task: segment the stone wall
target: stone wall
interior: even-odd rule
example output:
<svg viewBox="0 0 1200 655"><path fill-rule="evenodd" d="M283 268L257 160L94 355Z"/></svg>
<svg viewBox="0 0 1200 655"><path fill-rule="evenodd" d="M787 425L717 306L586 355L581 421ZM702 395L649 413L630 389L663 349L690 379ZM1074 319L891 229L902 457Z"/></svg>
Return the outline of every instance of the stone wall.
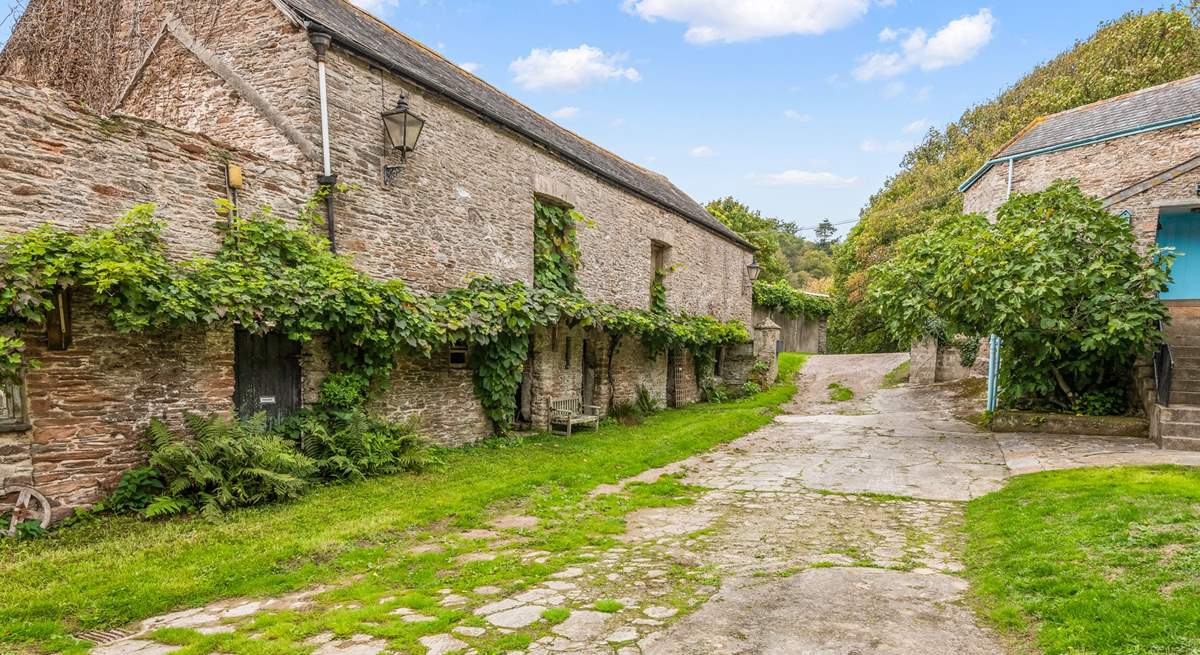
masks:
<svg viewBox="0 0 1200 655"><path fill-rule="evenodd" d="M1076 179L1085 193L1103 198L1166 170L1200 154L1200 123L1185 125L1143 133L1090 145L1036 156L1014 161L1012 191L1016 193L1041 191L1057 179ZM991 214L1006 201L1008 164L1000 164L993 167L964 193L964 211ZM1194 188L1183 197L1196 198Z"/></svg>
<svg viewBox="0 0 1200 655"><path fill-rule="evenodd" d="M591 299L629 308L648 308L651 279L651 241L669 245L669 263L677 268L667 279L668 302L674 309L750 322L750 286L746 274L751 252L677 215L579 169L516 134L503 129L434 94L405 83L336 48L330 55L328 77L334 167L343 180L363 186L339 221L343 246L372 274L409 280L417 289L438 290L462 285L470 275L491 275L503 280L532 281L533 200L536 193L558 196L593 222L577 231L582 260L579 278L582 291ZM386 151L379 116L382 103L393 104L402 93L426 123L417 150L409 155L393 186L383 185L382 166L401 163Z"/></svg>
<svg viewBox="0 0 1200 655"><path fill-rule="evenodd" d="M924 339L913 344L910 349L910 365L909 382L919 385L950 381L986 375L989 347L986 339L982 340L974 364L969 367L962 366L960 351L952 346L940 346L935 339Z"/></svg>
<svg viewBox="0 0 1200 655"><path fill-rule="evenodd" d="M650 305L652 242L668 245L667 301L674 310L751 322L750 251L660 206L600 178L431 91L408 84L337 48L330 53L328 81L333 168L341 180L360 187L337 206L336 245L370 276L403 280L421 293L461 286L477 274L532 284L533 200L536 194L572 205L591 220L579 230L581 290L592 300L643 309ZM169 15L187 17L210 5L192 0L158 0L147 5L126 40L139 54L128 95L113 100L122 110L178 127L205 131L209 137L163 127L142 118L102 117L52 92L0 79L0 125L7 137L0 145L0 233L20 232L48 221L74 231L107 225L137 202L155 202L168 226L163 236L174 256L214 252L219 245L211 200L226 196L225 165L232 162L245 168L242 210L268 203L286 215L316 186L320 132L315 60L304 32L268 0L220 1L220 30L199 20L166 21ZM31 470L38 486L68 505L88 502L141 456L133 445L150 416L177 417L182 410L228 411L232 400L232 335L226 331L152 338L118 336L77 302L76 346L64 353L46 353L49 366L28 377L32 430L25 443L8 435L0 439L0 472L20 476ZM471 373L438 359L401 362L377 409L391 417L419 416L428 434L444 444L463 444L487 435L491 429L474 394ZM635 339L624 339L613 355L609 385L608 336L588 331L597 354L596 404L632 402L640 385L666 402L667 356L651 357ZM552 337L538 333L530 373L535 408L551 397L580 393L583 330L560 328ZM386 147L379 115L403 93L428 127L392 185L384 184L383 166L401 163ZM303 348L303 397L312 402L328 365L320 343ZM680 401L698 398L690 355L677 358ZM567 334L571 334L572 366L564 364Z"/></svg>
<svg viewBox="0 0 1200 655"><path fill-rule="evenodd" d="M827 321L826 317L812 318L801 316L794 318L784 316L770 308L754 306L754 324L756 325L769 318L780 327L780 339L782 343L782 351L789 352L823 353L827 351L826 341Z"/></svg>
<svg viewBox="0 0 1200 655"><path fill-rule="evenodd" d="M296 207L296 199L316 186L305 184L297 168L271 162L250 152L240 151L200 135L165 128L141 119L125 117L102 117L55 92L0 78L0 131L6 136L0 143L0 234L19 233L47 222L72 231L108 226L137 203L155 203L158 216L168 224L163 236L173 255L212 254L220 246L213 200L227 197L225 165L229 162L243 166L245 182L240 201L243 208L271 204L285 214Z"/></svg>
<svg viewBox="0 0 1200 655"><path fill-rule="evenodd" d="M113 487L123 471L146 458L138 446L151 419L157 417L178 428L184 411L203 414L232 412L233 378L232 329L226 328L184 330L173 333L114 335L105 317L93 309L86 295L77 293L72 304L74 333L72 346L66 351L47 351L44 333L31 330L26 336L29 356L41 364L26 374L27 408L32 429L23 435L28 442L33 484L61 510L94 501Z"/></svg>

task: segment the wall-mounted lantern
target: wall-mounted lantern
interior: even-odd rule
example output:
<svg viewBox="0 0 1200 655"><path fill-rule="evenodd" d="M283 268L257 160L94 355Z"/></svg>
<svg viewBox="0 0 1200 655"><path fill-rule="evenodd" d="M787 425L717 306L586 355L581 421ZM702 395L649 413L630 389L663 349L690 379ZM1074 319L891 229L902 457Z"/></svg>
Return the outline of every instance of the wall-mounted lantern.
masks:
<svg viewBox="0 0 1200 655"><path fill-rule="evenodd" d="M747 271L750 281L753 282L757 280L760 274L762 269L757 263L756 259L752 258L751 263L747 267Z"/></svg>
<svg viewBox="0 0 1200 655"><path fill-rule="evenodd" d="M411 112L405 97L401 96L395 108L382 114L382 118L387 136L393 149L399 151L403 162L407 154L415 149L418 140L425 124L425 120ZM386 183L390 184L395 174L401 170L402 166L386 166L384 170Z"/></svg>

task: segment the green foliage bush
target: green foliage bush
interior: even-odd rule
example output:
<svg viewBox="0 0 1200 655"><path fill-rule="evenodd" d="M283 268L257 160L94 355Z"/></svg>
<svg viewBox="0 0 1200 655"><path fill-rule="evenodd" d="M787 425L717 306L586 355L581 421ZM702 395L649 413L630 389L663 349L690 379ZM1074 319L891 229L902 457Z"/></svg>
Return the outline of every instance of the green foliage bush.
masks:
<svg viewBox="0 0 1200 655"><path fill-rule="evenodd" d="M317 468L314 460L298 451L291 442L270 430L265 413L243 420L185 414L184 421L188 436L174 434L162 421L154 419L146 432L150 452L149 465L163 478L166 489L143 510L148 518L195 511L208 518L215 518L230 509L298 498L309 488Z"/></svg>
<svg viewBox="0 0 1200 655"><path fill-rule="evenodd" d="M826 317L833 313L833 304L830 298L797 290L785 281L772 282L756 280L753 287L754 304L770 308L791 319L803 317L816 318Z"/></svg>
<svg viewBox="0 0 1200 655"><path fill-rule="evenodd" d="M141 466L127 471L123 474L115 490L105 499L94 508L97 512L110 511L117 514L140 513L152 504L156 498L164 494L166 486L162 476L156 468L149 466Z"/></svg>
<svg viewBox="0 0 1200 655"><path fill-rule="evenodd" d="M660 402L650 394L649 390L643 385L638 385L636 392L636 407L641 416L650 416L662 410L662 406Z"/></svg>
<svg viewBox="0 0 1200 655"><path fill-rule="evenodd" d="M477 395L499 432L510 427L533 328L567 320L585 327L600 326L613 335L639 338L654 355L671 348L688 348L700 363L711 361L717 346L748 341L749 333L740 322L641 310L627 310L590 302L575 290L574 271L579 261L573 226L584 219L576 213L536 204L539 219L537 288L476 277L465 287L434 296L415 296L399 280L378 281L354 269L348 257L331 253L328 241L312 228L323 219L316 208L332 188L323 188L302 209L296 226L264 209L257 212L235 213L227 203L217 203L222 244L216 256L175 261L169 258L152 205L137 205L112 227L73 234L49 225L0 239L0 306L6 308L0 328L42 322L58 288L83 288L119 332L158 331L204 324L236 325L255 333L278 332L300 343L325 338L337 368L354 377L329 390L331 406L359 402L385 382L400 356L426 357L449 344L471 345ZM16 376L25 363L21 339L4 335L0 339L0 377Z"/></svg>
<svg viewBox="0 0 1200 655"><path fill-rule="evenodd" d="M343 411L307 410L288 421L282 429L283 433L296 442L300 451L314 462L318 477L327 481L355 481L374 476L409 471L421 471L436 463L437 459L425 440L418 435L416 421L390 422L373 417L360 407Z"/></svg>
<svg viewBox="0 0 1200 655"><path fill-rule="evenodd" d="M928 133L923 142L905 156L899 172L871 197L859 223L851 230L845 243L835 249L834 298L838 308L829 321L829 346L836 352L874 352L906 350L910 344L897 341L880 317L867 293L873 277L871 268L894 257L901 239L934 227L946 216L961 213L962 197L956 188L1014 135L1038 117L1200 73L1200 32L1190 11L1175 9L1128 14L1100 26L1094 35L1031 72L992 100L966 110L958 121Z"/></svg>
<svg viewBox="0 0 1200 655"><path fill-rule="evenodd" d="M1158 324L1167 314L1156 294L1166 288L1173 256L1157 247L1140 251L1128 219L1109 213L1071 182L1058 181L1041 193L1015 195L999 209L995 224L978 214L944 218L934 229L907 238L900 246L900 255L875 269L869 298L893 336L901 342L911 342L936 325L949 334L995 334L1004 340L1000 386L1002 399L1007 405L1030 408L1053 406L1070 411L1085 395L1094 400L1111 388L1125 388L1135 357L1148 352L1158 333Z"/></svg>

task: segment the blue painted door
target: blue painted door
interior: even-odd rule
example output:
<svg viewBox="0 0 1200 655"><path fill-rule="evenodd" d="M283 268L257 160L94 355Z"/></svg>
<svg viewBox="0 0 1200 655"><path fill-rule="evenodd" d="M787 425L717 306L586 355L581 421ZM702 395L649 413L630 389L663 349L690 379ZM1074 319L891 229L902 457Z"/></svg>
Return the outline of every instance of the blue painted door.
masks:
<svg viewBox="0 0 1200 655"><path fill-rule="evenodd" d="M1189 300L1200 299L1200 214L1187 213L1177 213L1161 214L1159 219L1158 242L1161 246L1174 248L1176 257L1172 272L1172 281L1167 292L1160 295L1163 300Z"/></svg>

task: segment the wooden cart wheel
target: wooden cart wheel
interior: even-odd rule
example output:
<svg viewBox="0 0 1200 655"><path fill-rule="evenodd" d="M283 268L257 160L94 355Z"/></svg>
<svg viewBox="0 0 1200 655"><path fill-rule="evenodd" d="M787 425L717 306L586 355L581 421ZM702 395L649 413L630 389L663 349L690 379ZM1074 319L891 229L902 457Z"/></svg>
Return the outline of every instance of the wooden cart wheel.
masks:
<svg viewBox="0 0 1200 655"><path fill-rule="evenodd" d="M44 530L49 527L51 519L51 506L46 497L35 489L21 486L14 486L0 489L0 499L16 494L16 500L14 505L6 510L10 513L9 525L5 534L10 537L15 536L19 525L29 520L36 520Z"/></svg>

